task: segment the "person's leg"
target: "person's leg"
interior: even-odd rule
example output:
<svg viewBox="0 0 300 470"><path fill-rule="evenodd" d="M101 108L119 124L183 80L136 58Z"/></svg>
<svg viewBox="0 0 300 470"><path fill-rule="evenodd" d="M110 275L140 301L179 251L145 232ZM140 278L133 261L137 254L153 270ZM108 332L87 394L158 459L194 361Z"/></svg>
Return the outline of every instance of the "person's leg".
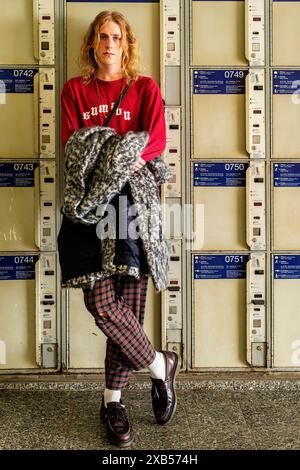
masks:
<svg viewBox="0 0 300 470"><path fill-rule="evenodd" d="M107 371L107 388L114 390L120 390L126 387L128 378L128 368L130 369L139 370L149 366L155 359L156 354L151 344L138 320L123 298L119 296L116 290L116 283L119 280L113 276L107 279L103 279L95 282L94 288L89 290L84 290L84 299L87 309L93 314L96 324L119 350L123 362L123 366L127 371L120 370L120 375L111 374L109 368ZM114 366L114 362L107 358L107 364ZM117 371L119 366L115 364ZM110 347L109 352L112 352Z"/></svg>
<svg viewBox="0 0 300 470"><path fill-rule="evenodd" d="M133 314L139 322L143 328L147 291L148 277L142 277L140 281L131 276L125 275L116 276L116 291L120 302L132 311ZM129 378L133 369L130 364L124 357L115 342L108 338L107 341L106 357L105 361L106 379L106 387L111 390L115 390L118 389L120 382L124 385L123 388L128 384Z"/></svg>

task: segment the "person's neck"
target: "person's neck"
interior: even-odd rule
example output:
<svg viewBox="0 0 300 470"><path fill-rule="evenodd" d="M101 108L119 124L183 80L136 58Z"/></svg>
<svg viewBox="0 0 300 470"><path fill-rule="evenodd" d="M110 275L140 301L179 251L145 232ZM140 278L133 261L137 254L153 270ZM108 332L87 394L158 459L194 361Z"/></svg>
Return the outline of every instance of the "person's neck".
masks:
<svg viewBox="0 0 300 470"><path fill-rule="evenodd" d="M122 72L119 70L115 71L109 70L98 70L97 77L99 79L105 81L112 81L117 80L122 78L123 76Z"/></svg>

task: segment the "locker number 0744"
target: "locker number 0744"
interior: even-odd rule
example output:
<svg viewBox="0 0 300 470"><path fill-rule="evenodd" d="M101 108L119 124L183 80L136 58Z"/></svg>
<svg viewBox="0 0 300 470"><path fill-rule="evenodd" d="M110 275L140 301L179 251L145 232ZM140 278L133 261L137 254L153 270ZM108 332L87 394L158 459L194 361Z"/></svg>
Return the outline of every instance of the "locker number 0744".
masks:
<svg viewBox="0 0 300 470"><path fill-rule="evenodd" d="M18 257L14 257L14 260L15 264L32 263L34 262L34 260L33 256L16 256Z"/></svg>

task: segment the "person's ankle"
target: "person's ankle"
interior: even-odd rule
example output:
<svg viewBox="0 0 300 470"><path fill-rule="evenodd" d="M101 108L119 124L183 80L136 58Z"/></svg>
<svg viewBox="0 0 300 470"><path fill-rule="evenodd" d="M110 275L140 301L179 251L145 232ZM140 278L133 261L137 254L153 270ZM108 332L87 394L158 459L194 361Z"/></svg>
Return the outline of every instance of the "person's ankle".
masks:
<svg viewBox="0 0 300 470"><path fill-rule="evenodd" d="M106 388L105 388L103 396L104 396L104 406L107 407L107 403L112 402L120 402L121 398L121 390L113 390Z"/></svg>

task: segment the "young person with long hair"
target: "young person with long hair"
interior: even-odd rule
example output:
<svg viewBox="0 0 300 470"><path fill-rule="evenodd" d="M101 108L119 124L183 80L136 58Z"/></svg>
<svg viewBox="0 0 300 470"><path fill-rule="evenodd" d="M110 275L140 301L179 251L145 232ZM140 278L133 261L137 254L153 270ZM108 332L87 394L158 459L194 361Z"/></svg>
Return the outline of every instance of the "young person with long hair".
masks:
<svg viewBox="0 0 300 470"><path fill-rule="evenodd" d="M86 32L81 49L80 59L81 75L68 80L62 91L62 143L64 147L72 134L83 127L103 126L108 115L116 101L129 83L130 86L115 114L108 125L122 136L131 131L148 131L149 139L146 147L133 167L133 172L139 172L147 162L155 158L164 151L166 143L166 131L163 105L159 87L153 79L139 74L139 51L136 37L126 18L120 12L110 11L103 11L96 16ZM106 426L108 438L115 444L124 447L130 445L133 439L133 430L124 405L121 399L121 392L127 385L132 370L149 369L152 382L152 402L155 418L158 424L166 424L173 417L176 406L176 397L174 389L174 381L178 366L178 358L175 353L166 351L156 352L143 329L144 316L148 279L147 264L141 241L133 248L138 251L133 254L144 267L144 274L137 276L130 271L119 272L95 281L92 288L83 288L85 304L94 317L97 325L108 336L105 363L105 386L100 415ZM123 193L131 202L130 188L127 183Z"/></svg>

